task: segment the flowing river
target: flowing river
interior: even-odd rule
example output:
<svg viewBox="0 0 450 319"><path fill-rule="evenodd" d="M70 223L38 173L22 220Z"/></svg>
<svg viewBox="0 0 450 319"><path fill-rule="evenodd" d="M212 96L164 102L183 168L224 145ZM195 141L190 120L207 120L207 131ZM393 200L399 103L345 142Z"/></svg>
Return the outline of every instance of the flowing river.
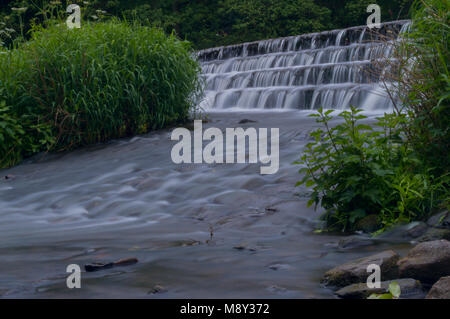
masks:
<svg viewBox="0 0 450 319"><path fill-rule="evenodd" d="M88 147L66 154L38 156L10 169L0 171L0 296L7 298L101 298L333 298L333 291L319 284L324 272L341 263L389 248L402 253L408 245L373 239L348 245L342 242L347 236L314 233L320 212L307 207L308 189L294 186L301 177L292 162L298 159L308 139L308 135L317 125L308 115L311 109L326 102L344 107L351 103L372 101L368 110L387 109L387 101L376 96L377 84L355 74L359 72L354 65L365 65L375 50L364 42L366 32L363 28L351 29L208 50L199 53L207 83L207 99L204 104L207 109L204 128L216 127L222 130L235 127L280 128L280 170L274 175L260 175L260 164L173 164L170 154L175 142L170 140L171 130L164 130L141 136ZM66 285L66 267L71 264L83 265L95 262L109 262L128 257L139 258L138 264L90 273L82 272L80 289L68 289ZM406 22L390 24L398 32ZM347 62L353 56L361 57L359 61ZM255 121L239 124L244 119Z"/></svg>

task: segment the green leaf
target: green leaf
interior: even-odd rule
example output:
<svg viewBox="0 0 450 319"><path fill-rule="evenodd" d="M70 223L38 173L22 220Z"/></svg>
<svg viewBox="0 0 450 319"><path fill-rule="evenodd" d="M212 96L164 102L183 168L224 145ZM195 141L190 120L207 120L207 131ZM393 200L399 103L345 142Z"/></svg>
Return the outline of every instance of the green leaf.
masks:
<svg viewBox="0 0 450 319"><path fill-rule="evenodd" d="M355 221L362 218L366 216L366 213L364 209L360 208L353 211L349 214L350 216L349 220L351 223L355 223Z"/></svg>
<svg viewBox="0 0 450 319"><path fill-rule="evenodd" d="M399 286L398 282L391 282L389 286L389 291L393 298L398 299L400 297L401 291L400 284Z"/></svg>
<svg viewBox="0 0 450 319"><path fill-rule="evenodd" d="M316 184L314 180L310 179L312 180L308 180L305 185L307 187L311 187L315 185Z"/></svg>
<svg viewBox="0 0 450 319"><path fill-rule="evenodd" d="M393 297L390 293L388 294L374 294L370 295L367 299L393 299Z"/></svg>

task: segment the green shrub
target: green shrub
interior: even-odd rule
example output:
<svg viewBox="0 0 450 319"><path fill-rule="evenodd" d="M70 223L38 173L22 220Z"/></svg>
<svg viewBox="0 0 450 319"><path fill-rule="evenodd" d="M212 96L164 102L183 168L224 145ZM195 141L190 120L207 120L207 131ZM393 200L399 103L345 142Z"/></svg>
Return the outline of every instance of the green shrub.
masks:
<svg viewBox="0 0 450 319"><path fill-rule="evenodd" d="M0 127L0 134L9 136L8 142L2 145L0 157L2 167L16 163L21 158L39 151L61 151L73 149L80 146L142 133L185 121L196 104L202 87L199 78L200 67L193 57L189 43L180 41L172 35L167 37L161 30L113 20L108 22L94 23L84 23L81 29L68 29L64 24L35 28L31 40L10 51L0 54L0 85L2 101L10 107L2 111L5 128Z"/></svg>
<svg viewBox="0 0 450 319"><path fill-rule="evenodd" d="M332 110L324 111L320 109L317 114L312 114L323 127L310 134L315 140L307 145L301 161L295 163L305 166L298 172L306 175L296 186L303 185L313 188L309 205L322 206L326 211L323 217L329 230L350 231L357 230L358 221L369 215L376 215L380 229L399 222L425 219L437 205L441 204L446 193L447 177L434 178L424 167L411 148L404 142L400 127L406 121L406 117L387 113L374 124L380 128L374 129L368 125L359 122L367 117L358 113L362 111L351 107L351 110L339 113L344 122L331 128L330 123Z"/></svg>
<svg viewBox="0 0 450 319"><path fill-rule="evenodd" d="M388 81L394 83L396 87L395 92L402 104L397 106L397 112L408 113L409 123L404 127L408 140L424 162L437 173L447 173L450 163L448 153L450 146L450 76L448 66L450 55L449 47L450 39L450 1L434 0L416 0L413 5L412 16L412 22L409 32L405 34L403 40L396 45L396 59L391 60L395 67L390 69L397 71L387 75Z"/></svg>

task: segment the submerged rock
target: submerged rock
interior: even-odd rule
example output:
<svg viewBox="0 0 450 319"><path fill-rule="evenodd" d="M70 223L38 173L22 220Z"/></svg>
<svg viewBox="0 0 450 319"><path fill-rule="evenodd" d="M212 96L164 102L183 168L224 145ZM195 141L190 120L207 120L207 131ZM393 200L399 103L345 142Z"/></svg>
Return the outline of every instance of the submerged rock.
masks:
<svg viewBox="0 0 450 319"><path fill-rule="evenodd" d="M258 122L253 120L247 119L243 119L241 120L240 120L238 124L245 124L252 123L256 123Z"/></svg>
<svg viewBox="0 0 450 319"><path fill-rule="evenodd" d="M326 272L322 281L327 285L342 287L355 283L366 282L367 278L370 274L367 271L367 267L371 264L376 264L380 266L381 270L382 278L387 280L396 278L398 275L398 270L397 263L399 259L399 255L391 250L384 251L377 254L362 258L336 267Z"/></svg>
<svg viewBox="0 0 450 319"><path fill-rule="evenodd" d="M338 242L338 249L345 250L352 249L365 246L369 246L375 244L375 242L369 238L363 236L355 235L343 239Z"/></svg>
<svg viewBox="0 0 450 319"><path fill-rule="evenodd" d="M98 263L98 262L90 264L85 265L84 267L87 272L91 272L108 269L119 266L127 266L132 265L138 262L138 258L127 258L125 259L121 259L115 262L105 263Z"/></svg>
<svg viewBox="0 0 450 319"><path fill-rule="evenodd" d="M446 276L448 277L443 277L441 278L434 284L426 297L426 299L450 299L450 276Z"/></svg>
<svg viewBox="0 0 450 319"><path fill-rule="evenodd" d="M393 282L397 282L401 289L401 293L400 298L415 299L420 299L424 297L425 293L419 280L409 278L407 279L400 279L388 281L383 281L380 288L369 288L366 282L362 283L354 284L347 286L335 292L338 297L346 299L364 299L368 297L372 294L381 294L388 293L389 285Z"/></svg>
<svg viewBox="0 0 450 319"><path fill-rule="evenodd" d="M148 292L148 294L154 295L155 294L161 294L167 292L168 290L164 287L160 285L155 285L155 286L151 288Z"/></svg>
<svg viewBox="0 0 450 319"><path fill-rule="evenodd" d="M418 238L426 233L429 227L424 222L420 222L416 221L408 224L400 224L393 227L389 229L381 234L377 236L377 238L386 240L403 241L409 241Z"/></svg>
<svg viewBox="0 0 450 319"><path fill-rule="evenodd" d="M398 263L401 278L414 278L426 283L434 283L441 277L450 275L450 242L446 240L436 240L438 241L425 242L418 245L411 250L406 257L402 258Z"/></svg>

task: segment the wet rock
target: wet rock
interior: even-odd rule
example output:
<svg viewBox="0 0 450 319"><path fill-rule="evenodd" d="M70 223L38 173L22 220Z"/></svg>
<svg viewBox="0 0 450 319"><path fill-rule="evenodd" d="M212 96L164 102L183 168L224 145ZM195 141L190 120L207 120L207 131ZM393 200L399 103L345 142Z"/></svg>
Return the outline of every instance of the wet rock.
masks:
<svg viewBox="0 0 450 319"><path fill-rule="evenodd" d="M450 275L450 242L446 240L438 240L436 241L426 242L419 244L410 251L407 256L401 259L398 263L401 278L414 278L426 283L434 283L441 277Z"/></svg>
<svg viewBox="0 0 450 319"><path fill-rule="evenodd" d="M92 272L109 269L118 266L127 266L135 264L138 262L138 258L128 258L126 259L122 259L115 262L105 263L93 263L85 265L84 267L87 272Z"/></svg>
<svg viewBox="0 0 450 319"><path fill-rule="evenodd" d="M168 291L167 289L160 285L154 285L156 286L152 287L148 293L149 294L159 294L164 293Z"/></svg>
<svg viewBox="0 0 450 319"><path fill-rule="evenodd" d="M438 240L442 239L449 240L450 240L450 229L436 228L429 228L425 234L421 236L418 240L420 242L424 242Z"/></svg>
<svg viewBox="0 0 450 319"><path fill-rule="evenodd" d="M434 284L426 297L426 299L450 299L450 276L446 276L448 277L443 277L441 278Z"/></svg>
<svg viewBox="0 0 450 319"><path fill-rule="evenodd" d="M439 213L434 215L428 219L427 224L430 226L440 228L445 228L450 229L450 212L448 211L442 211Z"/></svg>
<svg viewBox="0 0 450 319"><path fill-rule="evenodd" d="M423 222L415 222L408 224L406 230L406 236L413 238L417 238L425 234L428 229L428 226Z"/></svg>
<svg viewBox="0 0 450 319"><path fill-rule="evenodd" d="M409 278L407 279L400 279L388 281L383 281L380 288L369 288L366 282L362 283L354 284L347 286L335 292L338 297L345 299L365 299L372 294L381 294L388 293L389 289L389 284L393 282L397 282L401 289L401 293L400 298L415 299L423 298L426 295L419 280Z"/></svg>
<svg viewBox="0 0 450 319"><path fill-rule="evenodd" d="M136 258L125 258L127 259L122 259L117 261L113 263L115 267L116 266L127 266L132 265L138 263L138 259Z"/></svg>
<svg viewBox="0 0 450 319"><path fill-rule="evenodd" d="M257 249L253 247L247 246L247 244L239 244L241 245L234 246L233 249L243 251L243 250L247 250L250 251L255 252Z"/></svg>
<svg viewBox="0 0 450 319"><path fill-rule="evenodd" d="M339 241L338 245L338 249L345 250L352 249L360 247L373 245L375 242L369 238L368 237L360 236L354 235L356 236L351 236L343 239Z"/></svg>
<svg viewBox="0 0 450 319"><path fill-rule="evenodd" d="M238 124L245 124L252 123L256 123L258 122L253 120L247 119L243 119L241 120L240 120Z"/></svg>
<svg viewBox="0 0 450 319"><path fill-rule="evenodd" d="M293 267L291 265L285 264L273 264L268 266L269 268L270 269L275 271L280 270L291 270Z"/></svg>
<svg viewBox="0 0 450 319"><path fill-rule="evenodd" d="M360 230L367 233L371 233L374 232L380 228L378 223L378 219L377 216L372 214L365 217L358 221L355 226L357 230Z"/></svg>
<svg viewBox="0 0 450 319"><path fill-rule="evenodd" d="M202 244L200 241L191 239L186 239L188 240L181 240L173 242L172 245L175 247L187 247L200 245Z"/></svg>
<svg viewBox="0 0 450 319"><path fill-rule="evenodd" d="M267 287L267 290L273 293L286 293L288 290L286 288L275 285L274 285Z"/></svg>
<svg viewBox="0 0 450 319"><path fill-rule="evenodd" d="M378 236L376 237L378 238L387 240L391 240L410 241L411 239L415 239L425 234L429 227L423 222L413 222L408 224L403 224L397 225L386 231Z"/></svg>
<svg viewBox="0 0 450 319"><path fill-rule="evenodd" d="M366 271L369 264L376 264L380 266L383 279L388 279L386 280L397 278L398 272L397 262L399 259L399 255L391 250L384 251L377 254L362 258L336 267L326 272L322 281L324 284L332 286L343 287L355 283L366 282L368 276L371 275Z"/></svg>

